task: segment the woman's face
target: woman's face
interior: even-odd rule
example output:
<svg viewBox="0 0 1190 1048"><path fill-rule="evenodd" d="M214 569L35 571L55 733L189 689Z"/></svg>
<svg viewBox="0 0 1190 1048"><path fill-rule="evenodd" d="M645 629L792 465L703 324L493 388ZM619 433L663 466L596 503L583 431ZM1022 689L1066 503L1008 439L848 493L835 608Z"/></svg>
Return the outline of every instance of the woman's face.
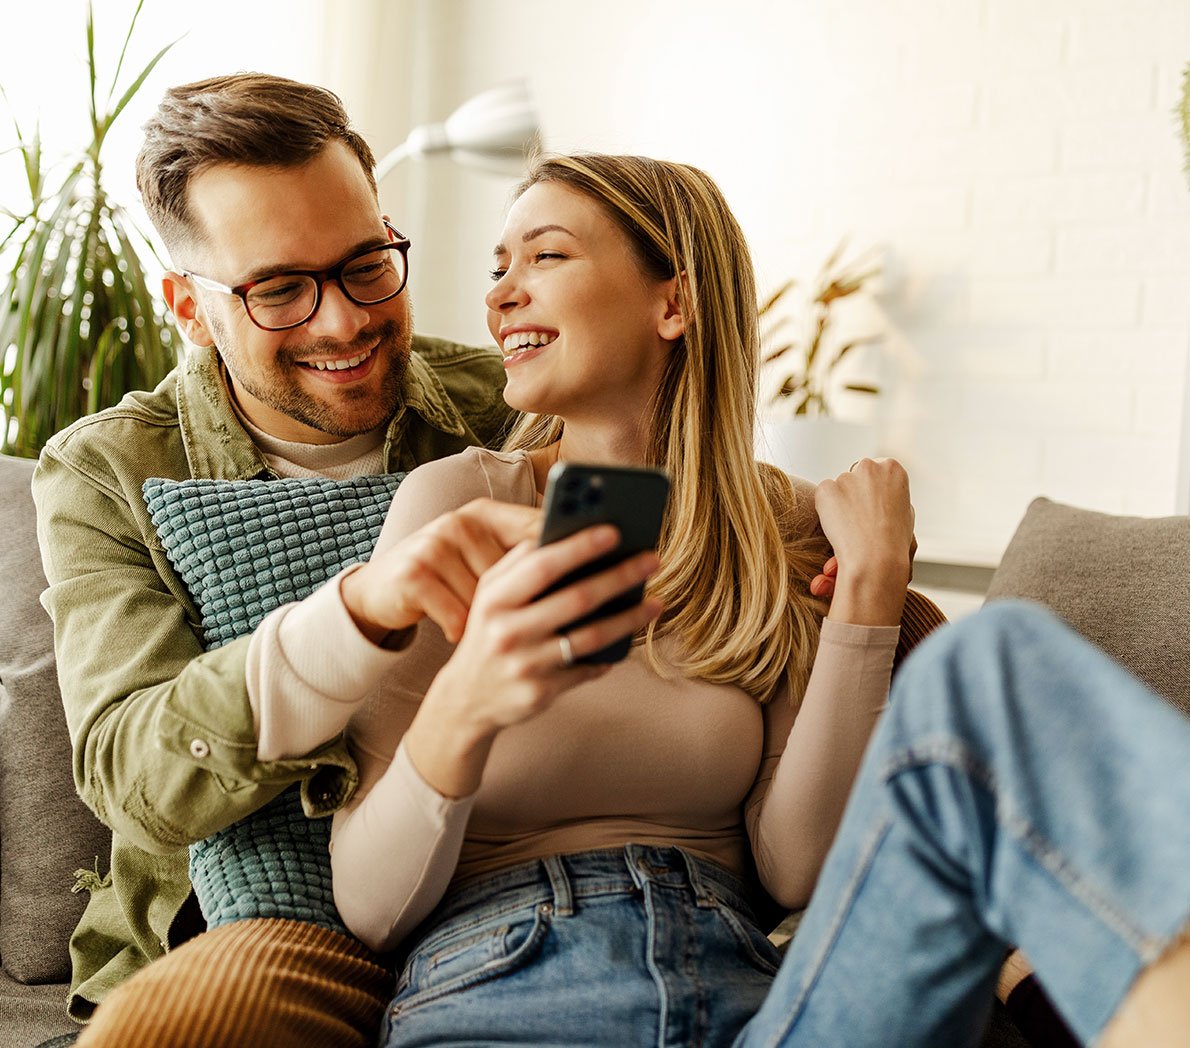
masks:
<svg viewBox="0 0 1190 1048"><path fill-rule="evenodd" d="M656 280L644 272L625 233L594 200L559 183L543 182L530 187L512 206L495 253L494 286L486 297L489 329L503 351L507 377L505 400L518 410L557 415L570 423L592 415L604 424L619 417L637 426L662 375L667 352L683 328L674 300L675 280Z"/></svg>

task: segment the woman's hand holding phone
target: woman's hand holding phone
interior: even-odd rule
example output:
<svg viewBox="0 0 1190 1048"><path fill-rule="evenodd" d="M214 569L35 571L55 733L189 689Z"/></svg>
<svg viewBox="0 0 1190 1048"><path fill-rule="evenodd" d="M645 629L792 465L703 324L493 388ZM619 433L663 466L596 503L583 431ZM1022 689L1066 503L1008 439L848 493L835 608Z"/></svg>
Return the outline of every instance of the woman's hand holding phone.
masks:
<svg viewBox="0 0 1190 1048"><path fill-rule="evenodd" d="M649 550L549 593L552 586L579 568L612 552L620 541L617 528L605 525L587 528L557 542L542 547L524 541L484 573L477 586L462 639L428 691L405 737L406 751L423 778L444 796L463 797L477 790L491 745L499 731L543 712L567 689L603 675L608 667L582 664L575 661L641 629L662 611L660 604L648 599L607 616L567 630L567 626L597 610L613 598L643 584L658 566L656 554Z"/></svg>

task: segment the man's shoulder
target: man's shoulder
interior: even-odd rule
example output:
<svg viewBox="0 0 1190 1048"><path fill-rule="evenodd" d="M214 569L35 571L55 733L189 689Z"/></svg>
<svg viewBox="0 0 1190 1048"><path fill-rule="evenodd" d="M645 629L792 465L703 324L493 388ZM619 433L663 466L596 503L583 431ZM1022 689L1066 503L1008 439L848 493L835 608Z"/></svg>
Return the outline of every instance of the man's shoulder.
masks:
<svg viewBox="0 0 1190 1048"><path fill-rule="evenodd" d="M505 375L501 353L493 347L471 346L432 336L414 335L412 349L430 368L453 405L482 443L490 445L502 434L511 411L502 397Z"/></svg>
<svg viewBox="0 0 1190 1048"><path fill-rule="evenodd" d="M175 471L167 467L180 456L184 464L185 458L182 442L177 401L177 372L173 371L152 391L137 390L127 393L116 405L83 417L50 438L42 452L39 473L56 461L97 481L126 470L149 475L166 475Z"/></svg>

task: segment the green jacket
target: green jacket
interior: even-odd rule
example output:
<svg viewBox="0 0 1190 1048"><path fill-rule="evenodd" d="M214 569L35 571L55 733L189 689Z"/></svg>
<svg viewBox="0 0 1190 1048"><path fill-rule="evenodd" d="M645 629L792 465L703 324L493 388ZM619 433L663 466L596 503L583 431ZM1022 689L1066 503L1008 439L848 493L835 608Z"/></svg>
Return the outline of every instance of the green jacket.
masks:
<svg viewBox="0 0 1190 1048"><path fill-rule="evenodd" d="M81 420L55 436L44 449L33 482L41 549L49 586L42 599L54 623L58 672L72 744L75 783L83 799L114 832L110 875L83 879L92 897L71 943L73 974L69 1011L83 1022L111 989L184 938L182 907L190 893L187 846L257 810L294 781L301 781L307 812L324 815L340 805L357 783L356 769L339 739L300 759L260 763L245 677L247 637L207 652L200 643L197 612L157 538L143 501L141 487L146 477L239 479L274 476L233 412L216 353L210 349L190 349L185 361L153 391L130 393L117 406ZM499 353L416 336L405 381L404 404L389 425L384 450L388 471L405 470L476 444L495 444L508 420Z"/></svg>

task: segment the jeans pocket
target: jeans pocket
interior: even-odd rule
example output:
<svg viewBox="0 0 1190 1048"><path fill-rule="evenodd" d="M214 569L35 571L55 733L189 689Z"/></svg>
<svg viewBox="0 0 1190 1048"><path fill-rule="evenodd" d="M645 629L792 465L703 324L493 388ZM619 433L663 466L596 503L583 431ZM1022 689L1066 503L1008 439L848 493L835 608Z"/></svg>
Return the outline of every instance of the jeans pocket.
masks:
<svg viewBox="0 0 1190 1048"><path fill-rule="evenodd" d="M551 927L552 907L544 903L528 911L507 914L502 920L460 930L457 934L431 938L414 950L404 966L389 1013L394 1016L476 985L507 976L529 963L537 954Z"/></svg>
<svg viewBox="0 0 1190 1048"><path fill-rule="evenodd" d="M756 924L723 902L716 900L713 909L721 924L728 930L738 949L739 954L744 961L757 970L770 977L775 976L780 966L782 958L779 950Z"/></svg>

